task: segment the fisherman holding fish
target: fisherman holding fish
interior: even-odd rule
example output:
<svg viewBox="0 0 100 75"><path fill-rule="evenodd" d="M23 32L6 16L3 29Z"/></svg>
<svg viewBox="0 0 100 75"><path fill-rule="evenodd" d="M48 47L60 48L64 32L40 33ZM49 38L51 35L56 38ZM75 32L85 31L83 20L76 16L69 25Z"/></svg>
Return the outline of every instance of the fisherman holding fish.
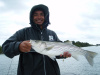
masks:
<svg viewBox="0 0 100 75"><path fill-rule="evenodd" d="M12 58L17 55L19 55L19 62L18 66L17 75L60 75L60 70L57 62L55 58L55 60L53 60L46 55L36 52L33 47L30 41L30 39L35 40L49 41L53 42L56 41L60 41L57 36L55 32L51 30L47 29L48 25L50 24L49 19L49 11L48 7L42 4L37 5L33 6L30 12L30 23L31 27L27 27L22 29L18 31L4 42L2 46L3 53L7 56L7 57ZM63 52L65 53L58 55L60 56L56 56L56 58L61 58L66 57L64 58L71 57L71 54L70 53L66 51L67 52ZM40 48L39 46L38 49L41 48L41 50L44 46L43 44ZM50 47L46 49L48 49L48 50L52 48Z"/></svg>

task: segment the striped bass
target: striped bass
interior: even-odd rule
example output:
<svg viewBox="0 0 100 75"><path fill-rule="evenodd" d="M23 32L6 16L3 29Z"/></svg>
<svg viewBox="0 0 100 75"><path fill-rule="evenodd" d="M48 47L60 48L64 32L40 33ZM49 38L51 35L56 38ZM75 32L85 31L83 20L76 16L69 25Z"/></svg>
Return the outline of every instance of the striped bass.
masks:
<svg viewBox="0 0 100 75"><path fill-rule="evenodd" d="M62 56L64 52L69 52L73 58L76 58L74 59L78 60L78 55L83 55L87 60L92 67L93 65L93 59L97 54L98 53L94 52L82 49L81 48L74 45L68 42L69 43L59 42L52 42L46 41L34 40L30 40L31 46L32 44L32 49L33 49L37 52L41 54L49 56L50 58L54 60L56 57L56 56L60 56L62 53Z"/></svg>

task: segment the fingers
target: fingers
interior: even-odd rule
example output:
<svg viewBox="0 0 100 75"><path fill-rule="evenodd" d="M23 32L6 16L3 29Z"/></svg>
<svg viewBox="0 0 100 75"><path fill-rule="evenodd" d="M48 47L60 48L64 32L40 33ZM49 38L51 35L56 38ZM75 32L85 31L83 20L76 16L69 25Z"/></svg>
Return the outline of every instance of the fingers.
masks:
<svg viewBox="0 0 100 75"><path fill-rule="evenodd" d="M64 52L63 55L61 53L60 57L62 57L62 56L66 58L71 57L71 54L68 52Z"/></svg>
<svg viewBox="0 0 100 75"><path fill-rule="evenodd" d="M68 57L68 52L64 52L63 57Z"/></svg>
<svg viewBox="0 0 100 75"><path fill-rule="evenodd" d="M71 54L68 52L64 52L63 56L64 54L64 57L71 57Z"/></svg>
<svg viewBox="0 0 100 75"><path fill-rule="evenodd" d="M31 49L31 43L30 45L29 41L23 41L19 46L20 51L23 52L29 52Z"/></svg>
<svg viewBox="0 0 100 75"><path fill-rule="evenodd" d="M28 42L24 42L24 46L26 49L30 49L31 48L31 44Z"/></svg>
<svg viewBox="0 0 100 75"><path fill-rule="evenodd" d="M60 57L64 56L62 55L61 53Z"/></svg>
<svg viewBox="0 0 100 75"><path fill-rule="evenodd" d="M71 54L69 54L68 57L71 57Z"/></svg>

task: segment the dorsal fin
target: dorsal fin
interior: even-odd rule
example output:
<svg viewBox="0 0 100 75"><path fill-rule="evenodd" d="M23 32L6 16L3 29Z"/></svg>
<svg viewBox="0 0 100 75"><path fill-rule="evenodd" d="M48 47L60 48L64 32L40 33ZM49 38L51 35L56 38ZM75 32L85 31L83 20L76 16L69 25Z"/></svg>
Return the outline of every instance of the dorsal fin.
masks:
<svg viewBox="0 0 100 75"><path fill-rule="evenodd" d="M68 41L64 43L66 43L72 45L73 45L72 42L73 41Z"/></svg>

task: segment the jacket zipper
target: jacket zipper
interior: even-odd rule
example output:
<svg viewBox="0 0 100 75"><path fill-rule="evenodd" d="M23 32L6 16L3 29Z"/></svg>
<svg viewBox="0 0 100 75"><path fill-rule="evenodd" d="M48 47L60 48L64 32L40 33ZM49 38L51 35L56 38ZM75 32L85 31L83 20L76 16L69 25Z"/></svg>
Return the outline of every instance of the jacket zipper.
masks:
<svg viewBox="0 0 100 75"><path fill-rule="evenodd" d="M45 60L45 56L43 54L43 59L44 67L44 71L45 75L46 75L46 71ZM41 34L41 39L43 42L43 33L42 35L43 31L42 29Z"/></svg>
<svg viewBox="0 0 100 75"><path fill-rule="evenodd" d="M41 32L41 40L43 41L42 30Z"/></svg>

